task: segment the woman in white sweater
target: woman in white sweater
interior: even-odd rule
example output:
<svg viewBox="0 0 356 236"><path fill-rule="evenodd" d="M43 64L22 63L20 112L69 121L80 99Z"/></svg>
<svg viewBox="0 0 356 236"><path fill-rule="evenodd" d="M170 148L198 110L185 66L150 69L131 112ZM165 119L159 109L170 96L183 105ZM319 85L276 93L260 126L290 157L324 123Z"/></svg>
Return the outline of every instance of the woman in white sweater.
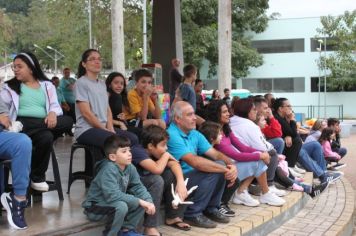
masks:
<svg viewBox="0 0 356 236"><path fill-rule="evenodd" d="M230 119L230 126L234 134L240 141L246 145L261 151L267 151L271 157L270 162L268 165L267 174L267 178L269 189L273 192L278 196L282 196L287 195L285 191L277 189L274 185L274 179L276 170L278 163L278 158L277 153L272 144L269 143L265 138L261 130L254 122L256 119L257 112L252 99L245 98L237 101L234 105L233 109L234 115Z"/></svg>

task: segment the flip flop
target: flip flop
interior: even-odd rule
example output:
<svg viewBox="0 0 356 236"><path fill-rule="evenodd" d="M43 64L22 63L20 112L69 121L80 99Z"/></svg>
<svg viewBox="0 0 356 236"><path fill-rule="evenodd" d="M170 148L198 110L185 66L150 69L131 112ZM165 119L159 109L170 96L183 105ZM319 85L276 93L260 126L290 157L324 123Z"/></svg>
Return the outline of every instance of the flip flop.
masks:
<svg viewBox="0 0 356 236"><path fill-rule="evenodd" d="M165 223L165 225L181 230L185 231L189 231L191 228L191 226L179 226L179 224L186 224L185 222L181 221L177 221L177 222L170 224Z"/></svg>

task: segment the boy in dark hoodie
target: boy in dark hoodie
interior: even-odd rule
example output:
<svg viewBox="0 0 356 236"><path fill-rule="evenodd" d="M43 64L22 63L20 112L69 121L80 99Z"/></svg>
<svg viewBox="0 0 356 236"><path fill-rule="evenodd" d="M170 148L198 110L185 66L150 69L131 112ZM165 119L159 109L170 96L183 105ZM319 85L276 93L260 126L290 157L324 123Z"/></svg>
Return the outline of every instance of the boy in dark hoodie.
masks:
<svg viewBox="0 0 356 236"><path fill-rule="evenodd" d="M107 158L97 163L96 170L97 175L92 181L86 198L82 205L84 212L91 221L98 221L103 219L107 219L107 223L102 235L136 236L142 236L134 230L145 213L150 214L155 214L155 208L150 195L141 182L135 167L131 164L132 158L130 150L130 141L126 138L113 135L106 139L104 145L104 150Z"/></svg>

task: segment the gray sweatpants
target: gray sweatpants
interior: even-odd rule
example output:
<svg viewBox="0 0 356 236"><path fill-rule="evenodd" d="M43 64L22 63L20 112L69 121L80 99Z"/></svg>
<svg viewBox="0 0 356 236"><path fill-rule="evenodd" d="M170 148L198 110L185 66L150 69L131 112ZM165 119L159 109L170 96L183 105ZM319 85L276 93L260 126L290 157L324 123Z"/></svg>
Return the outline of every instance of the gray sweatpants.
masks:
<svg viewBox="0 0 356 236"><path fill-rule="evenodd" d="M102 205L96 204L89 208L86 208L84 212L91 221L98 221L106 219L107 221L103 235L113 236L117 235L121 228L130 229L136 229L137 226L142 218L144 214L144 209L140 206L133 209L128 207L126 203L122 201L118 201L114 203L109 205Z"/></svg>

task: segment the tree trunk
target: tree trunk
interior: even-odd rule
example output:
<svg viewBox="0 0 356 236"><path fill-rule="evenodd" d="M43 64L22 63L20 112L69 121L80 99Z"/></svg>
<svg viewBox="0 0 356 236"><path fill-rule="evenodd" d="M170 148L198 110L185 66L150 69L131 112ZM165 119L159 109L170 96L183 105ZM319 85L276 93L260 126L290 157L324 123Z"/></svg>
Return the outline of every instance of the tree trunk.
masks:
<svg viewBox="0 0 356 236"><path fill-rule="evenodd" d="M121 0L112 0L111 3L112 9L111 14L112 36L112 58L113 70L125 74L125 64L124 41L124 36L123 13L123 1Z"/></svg>
<svg viewBox="0 0 356 236"><path fill-rule="evenodd" d="M219 93L222 94L225 87L231 89L231 33L232 29L231 22L231 0L219 0L218 11L218 48L219 52L218 61L219 68L218 69L218 85Z"/></svg>

